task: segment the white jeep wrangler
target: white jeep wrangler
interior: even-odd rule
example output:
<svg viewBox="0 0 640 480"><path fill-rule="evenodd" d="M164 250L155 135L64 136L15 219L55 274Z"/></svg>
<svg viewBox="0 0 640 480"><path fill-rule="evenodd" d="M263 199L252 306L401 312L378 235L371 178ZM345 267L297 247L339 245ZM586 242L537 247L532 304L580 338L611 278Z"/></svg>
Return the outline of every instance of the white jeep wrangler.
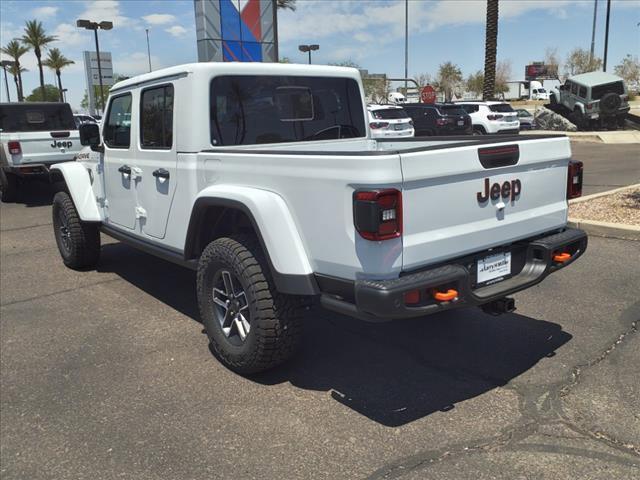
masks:
<svg viewBox="0 0 640 480"><path fill-rule="evenodd" d="M588 247L585 232L567 227L567 198L581 194L581 162L572 162L569 141L565 136L435 137L382 140L371 140L359 71L351 68L274 64L202 63L172 67L126 80L113 86L100 133L98 125L80 125L81 142L89 146L76 162L54 165L52 174L66 182L66 191L56 194L52 208L55 237L64 263L73 269L91 268L99 261L101 232L160 257L196 270L199 310L215 353L229 367L243 374L264 370L282 362L293 352L301 332L301 315L315 297L325 308L371 321L416 317L464 306L481 306L493 313L512 311L514 301L506 296L529 287L576 260Z"/></svg>

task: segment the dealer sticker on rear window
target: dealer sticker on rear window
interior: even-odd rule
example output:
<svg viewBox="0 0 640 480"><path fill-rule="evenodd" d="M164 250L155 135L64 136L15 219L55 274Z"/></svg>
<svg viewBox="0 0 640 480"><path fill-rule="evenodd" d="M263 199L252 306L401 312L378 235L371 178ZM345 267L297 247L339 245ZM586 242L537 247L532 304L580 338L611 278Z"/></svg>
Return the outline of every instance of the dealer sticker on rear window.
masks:
<svg viewBox="0 0 640 480"><path fill-rule="evenodd" d="M477 261L477 283L482 283L507 276L511 273L511 252L502 252L482 258Z"/></svg>

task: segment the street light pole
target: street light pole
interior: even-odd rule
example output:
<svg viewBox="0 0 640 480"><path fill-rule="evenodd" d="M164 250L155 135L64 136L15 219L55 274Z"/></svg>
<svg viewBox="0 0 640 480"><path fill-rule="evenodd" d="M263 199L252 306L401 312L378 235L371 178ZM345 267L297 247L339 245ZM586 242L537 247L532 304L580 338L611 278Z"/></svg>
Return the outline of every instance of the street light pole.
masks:
<svg viewBox="0 0 640 480"><path fill-rule="evenodd" d="M407 80L408 76L408 0L405 0L405 55L404 76ZM406 79L405 82L405 99L407 95L408 84Z"/></svg>
<svg viewBox="0 0 640 480"><path fill-rule="evenodd" d="M102 114L104 114L105 106L103 86L103 82L101 69L101 65L98 36L97 29L95 27L94 31L96 47L96 54L98 66L99 81L100 89L100 95L102 107Z"/></svg>
<svg viewBox="0 0 640 480"><path fill-rule="evenodd" d="M98 29L109 30L113 28L113 23L109 21L95 22L87 20L79 19L76 23L77 27L83 28L94 31L96 50L96 54L98 66L98 70L100 90L100 95L102 106L102 112L104 115L105 106L103 81L101 67L100 53L99 49L98 32L97 34ZM88 87L93 89L93 84Z"/></svg>
<svg viewBox="0 0 640 480"><path fill-rule="evenodd" d="M149 34L149 29L147 28L145 29L146 33L146 35L148 54L149 72L153 71L152 70L151 61L150 51Z"/></svg>
<svg viewBox="0 0 640 480"><path fill-rule="evenodd" d="M592 31L592 35L590 53L590 64L592 64L594 56L595 38L596 28L597 10L597 6L598 0L594 0L593 22Z"/></svg>
<svg viewBox="0 0 640 480"><path fill-rule="evenodd" d="M607 0L606 24L605 31L605 41L604 50L603 67L603 71L606 72L607 68L608 45L609 32L610 14L611 4L611 0Z"/></svg>
<svg viewBox="0 0 640 480"><path fill-rule="evenodd" d="M308 53L308 63L310 66L311 62L311 52L314 51L319 50L319 45L317 44L311 44L309 45L305 44L303 45L299 45L299 50L304 53Z"/></svg>

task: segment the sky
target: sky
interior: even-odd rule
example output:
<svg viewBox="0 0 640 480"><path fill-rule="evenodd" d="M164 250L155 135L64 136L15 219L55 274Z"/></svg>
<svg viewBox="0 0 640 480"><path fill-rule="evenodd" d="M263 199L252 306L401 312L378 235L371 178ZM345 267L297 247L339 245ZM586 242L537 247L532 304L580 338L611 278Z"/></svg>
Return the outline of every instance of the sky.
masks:
<svg viewBox="0 0 640 480"><path fill-rule="evenodd" d="M99 32L101 50L112 52L115 73L130 76L146 72L148 68L145 29L149 28L152 69L197 61L194 5L192 0L104 0L90 1L60 0L56 1L2 0L0 4L0 43L3 47L13 38L21 36L25 20L38 19L48 32L59 39L51 44L76 63L62 72L63 87L68 88L67 99L74 109L78 109L86 88L83 70L82 51L94 49L93 32L75 28L75 19L110 20L115 24L113 30ZM296 11L279 11L278 26L280 56L289 58L293 63L306 63L307 56L298 51L298 44L318 43L321 49L313 54L313 63L325 64L350 60L373 73L385 73L392 78L404 76L404 0L298 0ZM574 47L590 49L594 0L501 0L497 60L509 61L512 66L512 80L523 80L525 64L543 60L546 48L556 48L562 61ZM452 61L461 68L465 76L484 67L484 46L485 0L409 0L409 77L426 72L434 77L441 62ZM609 69L619 63L627 53L640 57L640 0L612 0L609 46ZM28 70L23 76L25 93L30 93L39 83L35 55L29 51L20 61ZM599 0L595 47L596 55L603 56L606 0ZM54 72L45 70L45 82L55 84ZM13 80L9 76L11 100L17 100ZM0 91L0 101L6 101L4 83Z"/></svg>

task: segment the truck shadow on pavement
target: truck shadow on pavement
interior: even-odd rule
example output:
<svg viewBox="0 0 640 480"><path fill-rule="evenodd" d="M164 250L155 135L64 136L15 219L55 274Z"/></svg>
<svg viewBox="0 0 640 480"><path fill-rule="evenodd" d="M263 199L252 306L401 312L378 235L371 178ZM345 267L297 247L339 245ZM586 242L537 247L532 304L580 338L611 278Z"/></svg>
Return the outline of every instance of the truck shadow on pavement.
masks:
<svg viewBox="0 0 640 480"><path fill-rule="evenodd" d="M50 183L43 181L33 180L31 181L21 182L19 186L18 195L14 203L25 205L27 207L35 207L51 205L55 193L54 189Z"/></svg>
<svg viewBox="0 0 640 480"><path fill-rule="evenodd" d="M450 411L458 403L475 397L503 385L532 367L542 359L553 356L556 350L572 338L559 324L515 314L493 317L476 308L462 309L421 318L380 324L369 324L316 307L305 319L303 342L299 353L285 365L268 372L253 376L248 380L267 385L287 382L297 388L330 392L333 399L378 423L392 427L401 426L439 411ZM196 300L195 273L116 243L103 246L103 257L100 270L113 272L158 300L199 322Z"/></svg>

